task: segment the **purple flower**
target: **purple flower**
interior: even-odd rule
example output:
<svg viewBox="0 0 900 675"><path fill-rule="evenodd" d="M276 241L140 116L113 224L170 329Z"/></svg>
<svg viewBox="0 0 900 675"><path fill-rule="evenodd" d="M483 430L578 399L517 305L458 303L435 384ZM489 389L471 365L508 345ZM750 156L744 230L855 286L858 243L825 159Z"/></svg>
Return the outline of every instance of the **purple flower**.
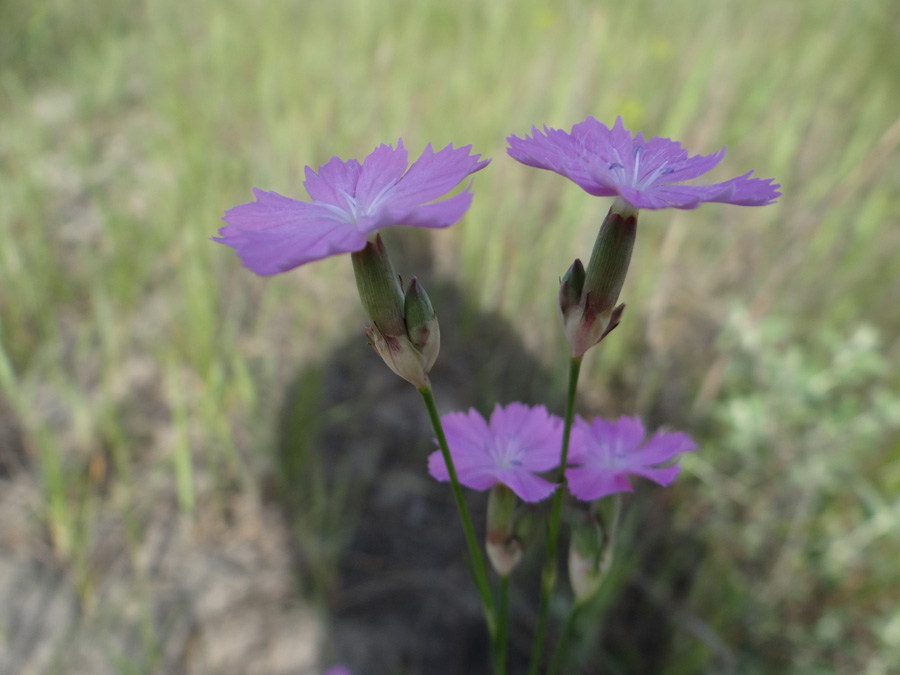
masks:
<svg viewBox="0 0 900 675"><path fill-rule="evenodd" d="M533 474L552 469L558 465L562 438L562 419L548 414L544 405L531 408L521 403L510 403L506 408L496 405L489 424L472 408L468 413L456 412L442 416L442 422L453 461L460 483L475 490L485 490L499 482L505 484L526 502L537 502L551 495L557 486ZM428 457L429 471L433 477L441 481L449 481L449 474L441 452L436 450Z"/></svg>
<svg viewBox="0 0 900 675"><path fill-rule="evenodd" d="M481 155L470 155L471 145L456 149L449 145L435 154L430 143L415 163L409 166L401 138L396 147L380 144L361 164L355 159L344 161L335 156L315 172L307 165L304 185L313 202L304 202L255 188L256 201L234 207L225 213L226 224L213 240L233 247L246 266L259 275L270 275L286 271L305 263L342 253L352 253L364 248L368 235L381 228L402 225L433 228L447 227L457 222L470 206L472 195L467 190L440 202L430 203L443 196L467 176L484 168L490 160L478 161Z"/></svg>
<svg viewBox="0 0 900 675"><path fill-rule="evenodd" d="M324 675L352 675L350 669L343 665L336 665L325 671Z"/></svg>
<svg viewBox="0 0 900 675"><path fill-rule="evenodd" d="M714 154L689 156L679 143L666 138L655 137L646 142L641 132L634 135L624 128L622 118L618 117L612 130L591 116L583 122L575 125L570 133L545 127L543 133L533 126L532 137L509 136L507 153L518 161L529 166L553 171L572 180L591 195L618 197L635 209L656 209L669 208L692 209L704 202L721 202L744 206L760 206L772 203L781 194L772 179L750 178L752 171L722 183L704 185L682 183L703 175L719 163L725 154L725 148Z"/></svg>
<svg viewBox="0 0 900 675"><path fill-rule="evenodd" d="M679 473L679 466L654 467L670 460L680 453L694 450L697 446L686 433L659 431L644 444L645 430L640 418L623 416L616 421L596 419L589 423L577 416L571 434L569 461L570 466L565 473L570 491L580 500L591 501L616 492L633 491L627 477L630 474L644 477L662 485L669 485Z"/></svg>

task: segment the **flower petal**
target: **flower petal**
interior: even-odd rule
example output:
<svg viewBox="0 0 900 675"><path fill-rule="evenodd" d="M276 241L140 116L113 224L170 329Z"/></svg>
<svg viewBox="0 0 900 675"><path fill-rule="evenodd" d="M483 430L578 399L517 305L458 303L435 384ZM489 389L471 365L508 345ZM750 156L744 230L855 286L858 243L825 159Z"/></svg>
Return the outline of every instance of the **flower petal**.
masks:
<svg viewBox="0 0 900 675"><path fill-rule="evenodd" d="M449 472L446 463L440 450L434 450L428 457L428 472L436 479L444 482L449 481Z"/></svg>
<svg viewBox="0 0 900 675"><path fill-rule="evenodd" d="M655 191L641 190L625 185L618 185L618 195L634 208L641 209L660 209L672 207L669 203L657 195Z"/></svg>
<svg viewBox="0 0 900 675"><path fill-rule="evenodd" d="M565 473L568 486L571 493L577 498L584 501L592 501L617 492L632 492L633 490L626 476L622 473L617 473L610 471L600 472L587 468L568 468Z"/></svg>
<svg viewBox="0 0 900 675"><path fill-rule="evenodd" d="M624 416L615 421L596 418L589 423L577 415L573 425L570 442L569 463L576 464L610 466L613 462L614 451L619 447L627 452L637 447L644 438L645 432L643 424L639 418Z"/></svg>
<svg viewBox="0 0 900 675"><path fill-rule="evenodd" d="M504 408L497 404L491 416L490 423L491 432L497 437L517 437L527 441L534 437L545 437L548 431L552 433L555 425L545 406L540 405L532 408L521 403L511 403Z"/></svg>
<svg viewBox="0 0 900 675"><path fill-rule="evenodd" d="M590 193L596 196L614 196L616 192L601 185L594 177L594 165L606 167L608 162L599 159L586 145L594 146L597 153L605 141L595 137L600 132L594 129L594 122L605 130L605 126L589 117L583 134L577 138L561 130L544 127L543 133L535 127L532 128L532 136L521 139L513 135L507 138L509 145L507 153L519 162L534 167L553 171L568 178Z"/></svg>
<svg viewBox="0 0 900 675"><path fill-rule="evenodd" d="M634 175L635 163L636 158L635 151L636 146L630 132L625 129L621 116L618 116L614 125L609 134L609 144L613 154L601 158L611 161L617 161L623 165L626 176L630 177Z"/></svg>
<svg viewBox="0 0 900 675"><path fill-rule="evenodd" d="M398 209L392 206L382 209L378 214L362 219L359 224L359 229L364 232L372 232L378 229L396 226L408 226L428 228L444 228L452 225L459 221L471 205L472 192L464 191L448 199L403 210Z"/></svg>
<svg viewBox="0 0 900 675"><path fill-rule="evenodd" d="M557 417L550 415L544 406L529 407L521 403L511 403L504 409L497 405L491 417L490 426L495 438L515 438L520 450L520 455L523 468L529 471L541 472L549 470L557 466L560 458L562 435L562 421Z"/></svg>
<svg viewBox="0 0 900 675"><path fill-rule="evenodd" d="M392 187L401 179L408 167L408 155L401 138L398 142L396 149L389 145L382 144L366 157L361 168L355 192L355 196L364 209L368 211L372 206L374 202L390 192Z"/></svg>
<svg viewBox="0 0 900 675"><path fill-rule="evenodd" d="M695 155L688 158L686 151L680 151L683 157L679 160L673 157L669 162L668 168L675 169L670 173L662 176L659 182L669 184L694 179L706 173L719 164L726 154L726 150L724 146L719 152L708 155ZM680 148L679 144L674 144Z"/></svg>
<svg viewBox="0 0 900 675"><path fill-rule="evenodd" d="M691 209L695 208L705 201L710 201L732 191L729 187L724 188L718 185L662 185L642 191L647 200L659 201L667 206L661 207L644 207L648 208L662 208L671 207L683 209Z"/></svg>
<svg viewBox="0 0 900 675"><path fill-rule="evenodd" d="M365 245L365 236L352 225L342 220L331 210L318 204L298 201L273 192L254 189L256 201L240 205L228 210L223 218L228 224L219 230L220 236L211 239L233 247L246 266L259 275L270 275L285 271L301 264L333 255L361 250Z"/></svg>
<svg viewBox="0 0 900 675"><path fill-rule="evenodd" d="M408 209L438 199L460 183L465 177L486 167L490 160L479 161L480 155L471 155L471 144L454 150L451 144L436 153L429 142L422 154L397 183L391 194L390 205L393 209Z"/></svg>
<svg viewBox="0 0 900 675"><path fill-rule="evenodd" d="M473 408L466 413L460 412L448 413L442 417L442 424L452 452L458 452L453 449L455 445L460 447L459 452L468 451L472 447L479 448L489 443L493 437L490 429L484 418Z"/></svg>
<svg viewBox="0 0 900 675"><path fill-rule="evenodd" d="M631 456L635 457L640 464L648 466L666 462L683 453L696 450L697 446L691 437L684 433L678 432L667 432L660 430L642 447L634 451Z"/></svg>
<svg viewBox="0 0 900 675"><path fill-rule="evenodd" d="M709 200L744 206L762 206L774 203L781 194L779 190L781 184L773 184L774 179L750 178L752 171L744 175L719 184L720 187L728 186L731 190L726 198L722 198L724 194Z"/></svg>
<svg viewBox="0 0 900 675"><path fill-rule="evenodd" d="M533 503L538 502L550 496L557 489L557 485L541 478L532 473L524 471L503 471L496 474L498 482L502 482L525 501Z"/></svg>
<svg viewBox="0 0 900 675"><path fill-rule="evenodd" d="M348 209L347 196L353 197L356 193L361 168L359 162L354 159L345 161L336 156L320 167L317 174L309 165L305 167L306 180L303 185L311 198L316 201L332 205L344 210Z"/></svg>
<svg viewBox="0 0 900 675"><path fill-rule="evenodd" d="M637 466L628 470L629 474L643 477L663 486L667 486L672 483L680 471L680 466L675 465L667 467L657 468Z"/></svg>
<svg viewBox="0 0 900 675"><path fill-rule="evenodd" d="M486 490L498 482L496 466L492 463L481 461L479 457L474 460L470 457L459 457L451 451L451 453L459 482L467 487L478 490ZM443 482L449 481L449 471L440 450L435 450L428 456L428 471L436 479Z"/></svg>

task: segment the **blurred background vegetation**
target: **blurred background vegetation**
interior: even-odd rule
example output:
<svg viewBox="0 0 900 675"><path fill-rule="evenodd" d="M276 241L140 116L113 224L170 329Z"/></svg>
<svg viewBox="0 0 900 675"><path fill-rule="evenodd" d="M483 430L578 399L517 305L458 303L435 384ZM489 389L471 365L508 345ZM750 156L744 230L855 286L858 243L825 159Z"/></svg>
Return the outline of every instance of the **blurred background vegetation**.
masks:
<svg viewBox="0 0 900 675"><path fill-rule="evenodd" d="M541 125L569 128L590 114L610 124L620 113L630 129L676 138L694 152L730 151L712 178L720 181L751 169L781 182L784 195L776 206L759 209L709 205L693 212L644 212L624 299L628 306L622 326L587 358L582 384L586 409L611 416L625 412L688 430L700 439L700 451L684 459L683 478L666 499L673 529L703 550L691 563L698 580L676 606L661 598L675 628L665 673L887 673L900 662L900 340L900 6L893 0L702 1L460 0L456 2L228 0L81 3L0 1L0 368L1 482L33 481L23 528L71 578L87 615L97 604L105 567L96 563L102 523L120 522L130 551L142 547L145 513L170 493L187 525L220 514L232 494L264 500L260 477L271 471L277 412L290 376L363 327L348 259L332 259L268 280L253 277L228 248L210 242L225 208L250 200L254 185L303 199L303 165L319 166L333 155L362 158L377 144L403 138L413 157L426 145L467 144L494 161L475 181L475 203L461 225L429 237L438 271L461 284L474 307L506 316L538 360L563 379L567 352L556 319L556 282L575 257L586 258L608 205L553 174L528 169L505 157L505 136ZM161 647L150 625L138 650L110 658L117 672L155 672ZM341 520L319 495L322 522Z"/></svg>

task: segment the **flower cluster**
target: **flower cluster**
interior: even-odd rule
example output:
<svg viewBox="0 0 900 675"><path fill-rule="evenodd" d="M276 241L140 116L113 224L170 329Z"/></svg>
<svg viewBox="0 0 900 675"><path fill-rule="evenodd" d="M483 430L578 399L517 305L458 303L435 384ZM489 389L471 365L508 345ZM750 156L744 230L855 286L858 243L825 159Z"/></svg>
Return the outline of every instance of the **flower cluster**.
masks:
<svg viewBox="0 0 900 675"><path fill-rule="evenodd" d="M781 194L773 180L752 177L752 171L724 182L701 184L698 180L722 161L726 149L710 155L691 155L672 139L631 134L619 116L611 129L591 116L567 132L546 127L525 137L509 136L507 153L522 164L559 173L591 195L615 199L599 231L587 266L576 258L560 281L558 303L563 331L571 352L569 400L565 420L538 406L515 403L496 405L488 421L474 409L439 416L428 377L440 351L440 328L431 300L415 276L404 291L378 230L398 226L445 228L459 221L471 205L470 185L454 193L460 182L489 165L467 146L434 151L430 144L411 166L403 143L377 146L362 162L334 157L316 171L307 166L304 186L312 201L302 201L254 188L256 200L227 210L216 241L232 247L248 268L260 275L278 274L315 260L344 253L351 255L357 288L367 317L366 337L388 366L420 391L436 432L437 449L428 458L428 470L437 481L451 481L469 550L472 575L488 617L497 674L505 673L507 583L535 529L536 514L549 512L540 614L529 672L537 672L548 615L548 597L556 580L557 543L566 493L589 505L566 510L569 527L569 578L574 596L573 613L598 591L612 558L621 500L602 498L633 490L629 479L636 475L666 487L679 473L678 457L698 447L686 433L661 430L649 435L638 416L587 420L573 414L581 358L620 323L625 305L618 303L635 243L640 209L694 209L706 201L756 207L773 203ZM460 486L489 491L485 551L501 581L500 602L496 602ZM516 497L530 504L552 497L552 509L517 508ZM348 673L341 666L328 673Z"/></svg>
<svg viewBox="0 0 900 675"><path fill-rule="evenodd" d="M442 422L460 483L475 490L485 490L498 483L506 485L525 502L537 502L551 495L558 486L540 475L558 467L563 425L563 419L548 413L544 406L529 407L518 402L504 407L497 404L488 422L473 409L467 413L455 412L443 416ZM575 418L570 443L569 461L564 473L572 495L583 501L592 501L613 493L633 490L627 477L631 475L641 476L664 486L671 484L679 472L679 466L669 463L682 453L694 450L696 446L688 435L677 432L658 431L645 443L646 432L640 418L623 416L614 421L595 419L589 423L580 417ZM448 469L440 452L434 451L428 458L428 470L435 479L449 481Z"/></svg>
<svg viewBox="0 0 900 675"><path fill-rule="evenodd" d="M379 145L361 162L334 157L316 171L307 166L304 186L312 201L305 202L255 188L256 201L227 210L217 241L232 247L251 270L261 275L276 274L331 255L351 252L363 303L372 323L367 332L374 347L393 370L420 388L428 387L427 373L436 359L439 343L436 319L424 290L414 283L404 295L380 239L373 238L378 229L402 225L440 229L456 223L470 207L472 196L468 189L441 201L462 180L486 167L490 161L471 154L471 146L434 151L430 144L411 166L401 138L396 146ZM575 182L590 195L616 198L602 229L587 269L577 259L563 279L559 297L563 328L576 359L618 325L624 305L616 305L630 258L638 209L692 209L707 201L757 207L774 202L780 194L772 179L751 178L752 171L724 182L709 184L688 183L713 169L724 157L725 149L710 155L691 155L672 139L631 134L619 116L611 129L591 116L568 131L545 127L524 138L509 136L508 155L525 165L553 171ZM552 494L558 485L541 475L557 467L563 423L541 406L534 408L515 403L496 407L488 424L476 411L446 415L443 421L462 484L482 490L498 483L506 486L527 502L536 502ZM627 475L640 475L665 486L675 478L678 466L659 466L696 446L685 434L659 432L644 444L645 431L640 419L624 417L616 421L576 419L571 435L571 453L564 474L572 494L585 501L630 489ZM439 480L450 479L444 458L437 451L429 459L429 471Z"/></svg>

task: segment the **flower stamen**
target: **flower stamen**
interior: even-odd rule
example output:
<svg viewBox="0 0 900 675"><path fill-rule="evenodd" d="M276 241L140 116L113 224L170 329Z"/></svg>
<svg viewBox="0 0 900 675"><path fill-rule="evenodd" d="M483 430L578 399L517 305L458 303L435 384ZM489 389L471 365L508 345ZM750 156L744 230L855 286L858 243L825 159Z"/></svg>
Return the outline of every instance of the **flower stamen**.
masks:
<svg viewBox="0 0 900 675"><path fill-rule="evenodd" d="M355 224L358 222L355 218L354 214L341 207L318 201L315 203L336 215L338 220L350 224Z"/></svg>
<svg viewBox="0 0 900 675"><path fill-rule="evenodd" d="M387 185L374 197L369 206L365 211L364 215L369 215L375 212L380 206L390 195L398 181L394 180Z"/></svg>
<svg viewBox="0 0 900 675"><path fill-rule="evenodd" d="M633 187L638 187L638 183L640 160L642 146L636 145L633 149L633 157L635 161L632 182Z"/></svg>
<svg viewBox="0 0 900 675"><path fill-rule="evenodd" d="M674 172L674 168L666 168L668 161L666 160L654 171L646 177L646 179L642 181L640 185L634 186L640 189L645 189L651 186L655 180L663 175L667 175Z"/></svg>
<svg viewBox="0 0 900 675"><path fill-rule="evenodd" d="M339 189L339 193L343 196L348 206L349 211L347 213L350 218L350 222L355 224L358 223L361 215L365 215L357 198L353 197L349 193L342 189Z"/></svg>

